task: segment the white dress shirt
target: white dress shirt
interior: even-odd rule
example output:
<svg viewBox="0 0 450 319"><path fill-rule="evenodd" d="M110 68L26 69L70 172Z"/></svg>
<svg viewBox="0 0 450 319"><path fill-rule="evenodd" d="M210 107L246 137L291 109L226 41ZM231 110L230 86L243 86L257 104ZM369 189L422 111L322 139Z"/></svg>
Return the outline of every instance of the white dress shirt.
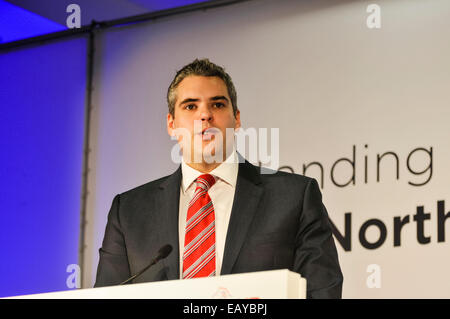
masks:
<svg viewBox="0 0 450 319"><path fill-rule="evenodd" d="M210 197L214 207L215 216L216 258L216 276L220 275L226 237L235 191L239 165L237 155L234 149L232 154L221 164L208 174L213 175L216 179L216 183L207 191ZM204 173L196 170L189 166L182 160L181 169L182 167L182 182L180 188L179 219L179 236L180 258L180 279L182 278L183 268L183 260L186 220L188 205L193 196L196 186L195 179Z"/></svg>

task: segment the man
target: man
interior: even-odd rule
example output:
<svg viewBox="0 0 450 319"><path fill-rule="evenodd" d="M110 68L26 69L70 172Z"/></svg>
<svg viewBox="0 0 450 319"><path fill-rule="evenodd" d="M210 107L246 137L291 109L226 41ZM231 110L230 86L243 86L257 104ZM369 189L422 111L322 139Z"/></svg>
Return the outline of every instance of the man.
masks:
<svg viewBox="0 0 450 319"><path fill-rule="evenodd" d="M263 174L235 151L233 131L241 128L240 113L237 107L235 89L230 77L222 68L205 59L195 61L179 70L169 88L167 96L169 111L167 118L168 133L177 139L183 154L182 163L175 173L118 195L114 199L109 214L97 272L96 286L116 285L143 269L154 257L162 246L169 243L173 248L172 253L132 282L142 282L192 278L277 269L289 269L300 274L307 280L307 298L340 298L343 279L326 209L322 203L320 190L315 180L304 176L282 172Z"/></svg>

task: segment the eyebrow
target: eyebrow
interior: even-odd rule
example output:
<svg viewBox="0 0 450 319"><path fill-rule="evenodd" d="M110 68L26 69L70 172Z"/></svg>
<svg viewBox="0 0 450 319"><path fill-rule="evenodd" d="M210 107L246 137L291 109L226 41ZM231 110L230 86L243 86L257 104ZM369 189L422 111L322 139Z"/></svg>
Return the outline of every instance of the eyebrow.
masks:
<svg viewBox="0 0 450 319"><path fill-rule="evenodd" d="M227 100L225 101L229 102L228 98L227 98L224 96L215 96L209 99L212 101L223 100Z"/></svg>
<svg viewBox="0 0 450 319"><path fill-rule="evenodd" d="M180 104L181 105L186 103L195 102L199 101L199 99L189 98L187 98L183 100Z"/></svg>
<svg viewBox="0 0 450 319"><path fill-rule="evenodd" d="M209 99L210 101L225 100L228 102L229 102L228 98L224 96L214 96ZM187 103L193 102L197 102L201 99L191 98L186 98L179 104L181 105Z"/></svg>

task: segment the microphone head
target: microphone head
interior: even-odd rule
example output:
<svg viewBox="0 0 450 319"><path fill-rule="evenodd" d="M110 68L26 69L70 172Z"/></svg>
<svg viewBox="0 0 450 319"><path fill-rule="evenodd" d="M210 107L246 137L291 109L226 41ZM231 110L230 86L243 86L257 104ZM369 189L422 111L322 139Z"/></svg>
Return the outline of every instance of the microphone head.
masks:
<svg viewBox="0 0 450 319"><path fill-rule="evenodd" d="M166 245L162 247L161 247L158 253L159 257L159 259L163 259L167 257L170 254L172 250L172 246L169 244Z"/></svg>

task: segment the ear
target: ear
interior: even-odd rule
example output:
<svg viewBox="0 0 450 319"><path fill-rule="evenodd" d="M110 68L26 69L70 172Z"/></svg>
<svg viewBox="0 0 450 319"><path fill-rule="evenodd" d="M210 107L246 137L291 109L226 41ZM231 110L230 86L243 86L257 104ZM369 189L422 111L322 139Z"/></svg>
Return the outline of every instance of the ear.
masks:
<svg viewBox="0 0 450 319"><path fill-rule="evenodd" d="M236 131L241 127L240 112L239 110L236 111L235 120L236 120L235 123L235 131Z"/></svg>
<svg viewBox="0 0 450 319"><path fill-rule="evenodd" d="M174 122L174 116L173 118L172 114L168 113L167 116L167 129L169 136L173 137L175 134L174 129L175 131Z"/></svg>

